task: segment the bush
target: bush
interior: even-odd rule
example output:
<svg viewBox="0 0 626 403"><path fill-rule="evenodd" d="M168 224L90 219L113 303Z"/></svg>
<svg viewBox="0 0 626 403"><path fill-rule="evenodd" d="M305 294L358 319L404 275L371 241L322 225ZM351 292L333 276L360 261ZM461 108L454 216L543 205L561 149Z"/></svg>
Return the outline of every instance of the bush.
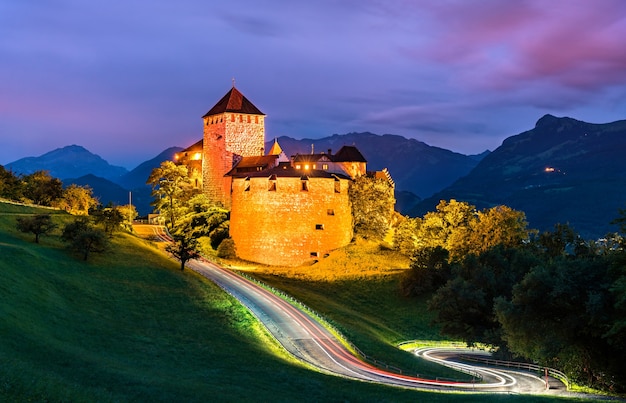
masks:
<svg viewBox="0 0 626 403"><path fill-rule="evenodd" d="M217 249L217 256L220 258L229 259L236 258L236 247L234 242L231 238L227 238L222 241L219 245Z"/></svg>

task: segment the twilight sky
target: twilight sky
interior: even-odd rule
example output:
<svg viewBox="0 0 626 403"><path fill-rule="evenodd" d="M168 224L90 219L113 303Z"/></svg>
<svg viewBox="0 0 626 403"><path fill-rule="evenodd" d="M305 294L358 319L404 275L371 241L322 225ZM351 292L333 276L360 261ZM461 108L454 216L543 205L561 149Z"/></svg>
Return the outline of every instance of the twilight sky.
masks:
<svg viewBox="0 0 626 403"><path fill-rule="evenodd" d="M498 147L505 138L529 129L546 113L597 123L626 119L626 1L620 0L313 0L175 0L32 0L1 0L0 5L0 165L75 143L113 163L131 169L171 146L187 147L202 137L202 117L230 88L234 76L237 88L267 115L266 126L267 140L283 135L299 138L316 138L356 131L398 134L469 155Z"/></svg>

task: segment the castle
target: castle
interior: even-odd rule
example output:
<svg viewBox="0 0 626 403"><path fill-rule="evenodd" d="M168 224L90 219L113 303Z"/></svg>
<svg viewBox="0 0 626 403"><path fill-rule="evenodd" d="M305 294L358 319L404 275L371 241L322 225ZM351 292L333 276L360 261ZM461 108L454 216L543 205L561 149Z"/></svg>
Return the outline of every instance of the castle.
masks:
<svg viewBox="0 0 626 403"><path fill-rule="evenodd" d="M344 146L334 155L331 150L322 153L297 154L288 158L276 141L269 151L265 153L265 115L234 86L203 117L203 139L177 154L175 158L177 163L186 165L193 185L214 201L230 209L230 235L235 244L238 256L243 259L270 265L299 265L309 260L322 258L331 250L347 245L352 239L352 213L348 190L351 181L359 176L367 174L365 158L355 146ZM385 170L384 175L394 185Z"/></svg>

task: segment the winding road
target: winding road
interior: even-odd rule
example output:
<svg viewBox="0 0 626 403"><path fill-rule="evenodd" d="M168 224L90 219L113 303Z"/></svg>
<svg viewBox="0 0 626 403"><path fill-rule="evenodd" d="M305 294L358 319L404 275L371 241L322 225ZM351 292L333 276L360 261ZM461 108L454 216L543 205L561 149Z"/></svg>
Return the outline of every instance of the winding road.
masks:
<svg viewBox="0 0 626 403"><path fill-rule="evenodd" d="M481 381L465 383L441 380L424 379L395 373L374 367L358 358L333 334L321 324L309 313L297 307L259 285L231 271L206 260L196 260L188 263L188 267L215 283L242 303L258 318L287 351L300 360L324 372L348 378L397 386L424 390L482 392L529 393L563 393L565 387L558 381L550 377L550 388L546 388L546 380L528 372L490 368L479 365L470 365L457 360L459 353L468 354L473 350L449 348L433 348L414 350L417 356L475 375ZM152 226L153 236L167 242L171 240L162 227Z"/></svg>

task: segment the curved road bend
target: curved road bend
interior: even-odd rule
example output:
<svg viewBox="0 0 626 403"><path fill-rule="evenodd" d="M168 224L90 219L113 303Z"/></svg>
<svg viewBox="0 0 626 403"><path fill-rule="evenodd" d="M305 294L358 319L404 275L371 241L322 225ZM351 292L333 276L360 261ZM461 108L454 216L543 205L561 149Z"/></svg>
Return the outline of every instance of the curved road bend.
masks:
<svg viewBox="0 0 626 403"><path fill-rule="evenodd" d="M474 384L424 379L391 373L372 366L358 359L333 335L312 317L276 295L239 275L210 262L197 260L186 264L190 268L212 281L239 300L244 305L261 321L275 338L294 356L326 372L350 378L398 386L430 390L454 390L529 393L546 393L545 381L533 375L493 369L446 361L446 365L476 372L483 376L483 382ZM421 357L434 361L443 361L450 352L437 349L415 351ZM155 235L167 242L171 241L165 232L154 227Z"/></svg>

